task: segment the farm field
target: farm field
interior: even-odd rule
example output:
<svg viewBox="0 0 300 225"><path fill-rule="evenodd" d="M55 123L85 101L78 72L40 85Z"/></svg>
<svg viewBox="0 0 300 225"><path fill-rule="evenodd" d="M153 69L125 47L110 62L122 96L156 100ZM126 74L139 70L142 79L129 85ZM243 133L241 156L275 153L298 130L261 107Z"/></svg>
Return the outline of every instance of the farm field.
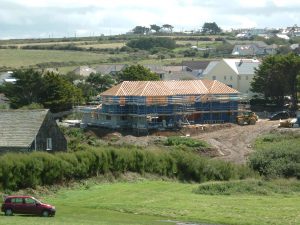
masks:
<svg viewBox="0 0 300 225"><path fill-rule="evenodd" d="M125 42L114 42L112 43L95 43L91 44L77 45L79 47L89 49L89 48L102 49L113 48L111 49L120 48L124 46L125 46Z"/></svg>
<svg viewBox="0 0 300 225"><path fill-rule="evenodd" d="M249 225L265 225L269 224L284 225L286 224L295 225L300 223L300 195L295 193L287 194L258 195L250 194L220 195L205 195L195 194L194 191L198 188L199 184L189 184L167 181L158 181L140 180L140 181L96 184L86 185L76 189L62 189L53 195L43 196L43 200L48 203L56 206L57 211L57 215L52 218L28 217L18 216L9 217L1 216L0 224L17 224L21 223L25 225L38 224L105 224L176 224L172 222L165 223L166 220L195 222L198 224L216 224Z"/></svg>
<svg viewBox="0 0 300 225"><path fill-rule="evenodd" d="M99 63L104 62L111 56L107 55L88 52L74 51L50 50L38 50L4 49L0 49L0 65L3 66L10 67L19 68L23 66L26 67L31 65L35 65L39 63L56 62L92 62Z"/></svg>

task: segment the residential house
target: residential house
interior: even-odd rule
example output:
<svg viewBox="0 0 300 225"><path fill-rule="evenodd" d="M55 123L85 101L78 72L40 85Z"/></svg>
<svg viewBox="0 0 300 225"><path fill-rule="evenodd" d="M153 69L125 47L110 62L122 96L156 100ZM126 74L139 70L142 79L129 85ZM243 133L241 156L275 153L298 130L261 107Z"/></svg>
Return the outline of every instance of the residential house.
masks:
<svg viewBox="0 0 300 225"><path fill-rule="evenodd" d="M248 56L265 55L272 55L276 53L277 45L274 44L269 46L262 42L263 43L259 42L258 43L246 44L239 44L235 45L232 51L232 55L239 56Z"/></svg>
<svg viewBox="0 0 300 225"><path fill-rule="evenodd" d="M164 81L171 80L195 80L197 79L194 75L189 72L185 71L176 71L172 72L166 72L164 75L162 80L166 80Z"/></svg>
<svg viewBox="0 0 300 225"><path fill-rule="evenodd" d="M39 151L37 150L53 152L54 151L63 151L67 150L67 141L66 139L53 118L49 110L0 110L0 152L13 151Z"/></svg>
<svg viewBox="0 0 300 225"><path fill-rule="evenodd" d="M96 73L96 70L88 66L80 66L76 68L73 72L78 75L82 76L87 77L91 74L94 73Z"/></svg>
<svg viewBox="0 0 300 225"><path fill-rule="evenodd" d="M104 75L110 74L108 75L115 75L119 72L123 71L127 66L128 65L122 64L104 64L102 65L97 65L95 69L97 73L100 73Z"/></svg>
<svg viewBox="0 0 300 225"><path fill-rule="evenodd" d="M145 65L143 66L149 69L153 72L157 74L160 78L162 80L193 80L198 78L190 71L186 69L188 68L185 66L170 66L152 65Z"/></svg>
<svg viewBox="0 0 300 225"><path fill-rule="evenodd" d="M260 65L260 61L256 59L223 59L220 61L214 61L210 63L207 68L204 72L204 79L217 80L228 85L229 86L237 90L241 93L246 95L251 98L254 94L254 93L250 91L251 83L253 79L255 71Z"/></svg>
<svg viewBox="0 0 300 225"><path fill-rule="evenodd" d="M288 36L289 37L299 37L300 35L300 27L298 27L295 23L295 25L291 27L287 27L287 28L282 30L281 34L284 35Z"/></svg>
<svg viewBox="0 0 300 225"><path fill-rule="evenodd" d="M103 126L101 127L132 129L139 131L147 131L150 129L163 129L179 127L184 123L192 123L196 124L209 123L213 123L234 122L238 112L238 103L240 96L238 91L216 80L169 80L167 81L125 81L115 86L100 94L101 99L101 103L98 107L85 109L82 120L83 125Z"/></svg>
<svg viewBox="0 0 300 225"><path fill-rule="evenodd" d="M194 60L190 61L182 61L182 65L183 69L185 66L185 70L191 72L194 76L198 78L198 79L202 77L204 71L207 67L210 62L211 61L199 61Z"/></svg>

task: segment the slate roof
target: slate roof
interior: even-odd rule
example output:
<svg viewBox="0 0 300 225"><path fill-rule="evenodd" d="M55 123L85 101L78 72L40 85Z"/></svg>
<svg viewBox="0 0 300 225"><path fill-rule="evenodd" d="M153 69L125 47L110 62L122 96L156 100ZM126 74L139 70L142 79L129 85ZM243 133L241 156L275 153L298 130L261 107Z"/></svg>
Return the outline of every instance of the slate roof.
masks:
<svg viewBox="0 0 300 225"><path fill-rule="evenodd" d="M197 79L191 72L183 71L174 71L176 72L172 72L170 73L168 72L164 74L163 79L164 80L193 80Z"/></svg>
<svg viewBox="0 0 300 225"><path fill-rule="evenodd" d="M87 66L79 66L81 67L77 67L74 71L74 73L82 76L88 76L92 73L96 73L96 70Z"/></svg>
<svg viewBox="0 0 300 225"><path fill-rule="evenodd" d="M119 72L123 70L127 65L123 64L114 64L110 65L106 64L107 65L98 65L95 69L97 73L100 73L106 75L104 74L109 74L113 72Z"/></svg>
<svg viewBox="0 0 300 225"><path fill-rule="evenodd" d="M204 75L208 74L211 70L212 69L221 61L211 61L208 65L206 69L204 70L203 75Z"/></svg>
<svg viewBox="0 0 300 225"><path fill-rule="evenodd" d="M169 80L167 81L125 81L115 86L100 94L102 96L162 96L185 95L192 95L215 94L236 94L240 92L216 80L212 81L213 80Z"/></svg>
<svg viewBox="0 0 300 225"><path fill-rule="evenodd" d="M182 61L182 65L187 67L193 70L205 70L209 64L211 62L209 61Z"/></svg>
<svg viewBox="0 0 300 225"><path fill-rule="evenodd" d="M49 110L0 110L0 147L29 147L34 140Z"/></svg>
<svg viewBox="0 0 300 225"><path fill-rule="evenodd" d="M256 59L223 59L223 61L231 67L231 69L235 71L235 73L240 75L247 74L254 74L254 69L259 67L258 66L260 65L260 61Z"/></svg>

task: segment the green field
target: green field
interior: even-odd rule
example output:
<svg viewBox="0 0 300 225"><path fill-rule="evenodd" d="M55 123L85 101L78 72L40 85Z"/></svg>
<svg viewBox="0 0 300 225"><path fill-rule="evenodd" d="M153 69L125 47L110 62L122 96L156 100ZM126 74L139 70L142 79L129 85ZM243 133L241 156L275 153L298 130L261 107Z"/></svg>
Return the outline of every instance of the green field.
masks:
<svg viewBox="0 0 300 225"><path fill-rule="evenodd" d="M116 42L114 43L97 43L85 45L78 45L78 47L84 48L88 49L89 48L102 49L113 48L111 49L120 48L126 45L125 44L125 43L120 42Z"/></svg>
<svg viewBox="0 0 300 225"><path fill-rule="evenodd" d="M100 63L110 57L109 55L99 54L87 52L77 51L73 51L51 50L32 50L10 49L0 49L0 66L19 68L22 66L26 67L31 65L35 65L39 63L52 62L86 62L90 61L94 62L96 61Z"/></svg>
<svg viewBox="0 0 300 225"><path fill-rule="evenodd" d="M62 189L56 193L48 196L43 196L43 200L56 206L57 210L57 215L53 218L28 217L18 216L9 217L1 216L0 224L22 224L26 225L43 224L122 224L175 224L171 222L161 222L166 220L179 221L193 221L199 223L217 224L250 225L265 225L269 224L284 225L288 224L293 225L300 224L300 195L296 193L285 194L259 195L244 194L226 195L205 195L195 194L194 190L198 188L199 184L187 184L168 181L159 181L139 180L141 181L94 184L83 185L74 189Z"/></svg>

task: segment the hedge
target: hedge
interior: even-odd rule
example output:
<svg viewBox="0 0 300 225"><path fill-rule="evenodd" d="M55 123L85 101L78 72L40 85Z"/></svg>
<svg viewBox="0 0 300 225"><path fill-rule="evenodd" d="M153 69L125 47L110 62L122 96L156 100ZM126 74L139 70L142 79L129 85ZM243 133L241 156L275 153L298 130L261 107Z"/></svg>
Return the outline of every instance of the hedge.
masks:
<svg viewBox="0 0 300 225"><path fill-rule="evenodd" d="M123 148L117 149L114 147L106 147L106 149L100 148L91 148L87 150L67 153L62 153L50 154L46 152L20 153L8 153L0 157L0 188L10 190L17 190L23 188L33 188L39 185L49 185L57 183L61 183L71 180L77 180L108 173L115 173L136 172L141 174L148 173L177 178L182 180L200 182L211 180L224 180L245 178L253 175L253 172L247 167L236 165L226 162L208 159L191 153L178 150L166 151L151 151L134 148Z"/></svg>

